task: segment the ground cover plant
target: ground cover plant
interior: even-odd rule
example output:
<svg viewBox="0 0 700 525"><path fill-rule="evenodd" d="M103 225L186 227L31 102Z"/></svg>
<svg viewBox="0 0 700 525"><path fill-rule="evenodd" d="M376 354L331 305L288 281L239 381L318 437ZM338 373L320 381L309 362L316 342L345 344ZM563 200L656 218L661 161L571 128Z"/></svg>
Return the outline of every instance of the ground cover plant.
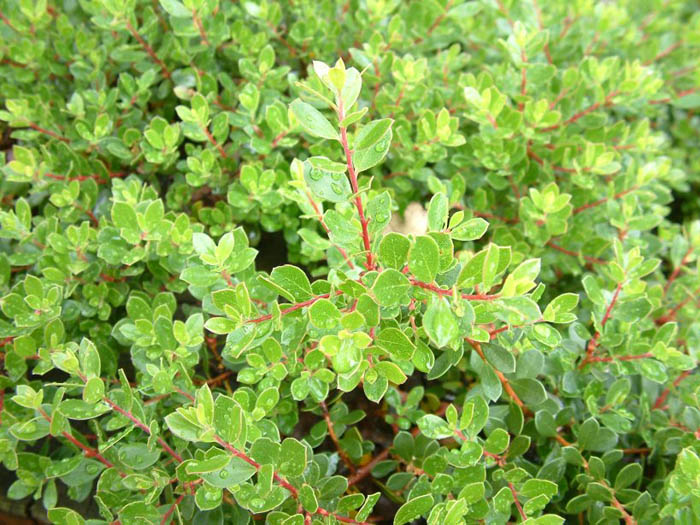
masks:
<svg viewBox="0 0 700 525"><path fill-rule="evenodd" d="M11 500L39 501L54 524L312 524L621 523L700 523L700 380L695 372L700 354L699 214L700 17L695 1L494 0L0 0L0 455ZM396 226L410 207L426 213L408 229Z"/></svg>

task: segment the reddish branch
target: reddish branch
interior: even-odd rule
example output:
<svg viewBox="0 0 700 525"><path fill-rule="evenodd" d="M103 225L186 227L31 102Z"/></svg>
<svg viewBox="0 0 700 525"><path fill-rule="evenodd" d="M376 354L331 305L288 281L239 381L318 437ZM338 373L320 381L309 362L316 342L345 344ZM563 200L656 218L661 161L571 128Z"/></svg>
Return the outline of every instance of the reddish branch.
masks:
<svg viewBox="0 0 700 525"><path fill-rule="evenodd" d="M537 1L538 0L533 0L533 6L535 10L536 15L538 24L540 31L544 31L544 28L542 20L542 13ZM549 64L553 64L553 62L549 47L549 43L547 39L544 45L544 52L546 57Z"/></svg>
<svg viewBox="0 0 700 525"><path fill-rule="evenodd" d="M494 368L494 371L506 392L511 398L521 409L525 415L530 415L531 412L517 395L511 386L509 381L502 372ZM484 363L488 363L485 355L479 343L467 338L467 341L482 359Z"/></svg>
<svg viewBox="0 0 700 525"><path fill-rule="evenodd" d="M426 33L426 37L429 37L439 26L443 21L452 5L453 0L449 0L445 6L444 11L435 19L433 23L428 29ZM421 43L424 39L424 37L419 37L414 40L415 44Z"/></svg>
<svg viewBox="0 0 700 525"><path fill-rule="evenodd" d="M330 229L326 224L322 214L318 205L314 200L310 193L307 190L306 194L307 198L315 213L316 217L330 239ZM350 259L346 251L341 247L334 243L335 248L339 251L344 258L349 267L352 269L355 267L353 263Z"/></svg>
<svg viewBox="0 0 700 525"><path fill-rule="evenodd" d="M686 96L690 95L700 90L700 87L694 87L683 91L681 91L675 94L675 98L682 98ZM667 98L652 100L648 102L651 104L663 104L668 103L672 101L672 97L665 97Z"/></svg>
<svg viewBox="0 0 700 525"><path fill-rule="evenodd" d="M159 58L153 49L141 36L132 25L128 19L126 22L126 26L128 30L132 35L140 44L151 58L161 69L164 76L169 79L171 78L171 74L164 62Z"/></svg>
<svg viewBox="0 0 700 525"><path fill-rule="evenodd" d="M96 459L102 463L108 468L115 468L114 464L108 460L97 450L82 443L68 432L62 430L61 435L74 445L83 451L83 454L87 457L91 457ZM52 419L43 408L40 407L36 409L47 422L51 423ZM122 478L126 477L125 473L119 472L119 474Z"/></svg>
<svg viewBox="0 0 700 525"><path fill-rule="evenodd" d="M559 128L563 126L565 127L575 122L581 118L603 106L607 106L611 104L613 98L621 93L618 91L614 91L607 95L603 102L597 102L585 109L577 113L562 123L553 125L553 126L538 129L538 131L543 132L551 131Z"/></svg>
<svg viewBox="0 0 700 525"><path fill-rule="evenodd" d="M321 401L320 404L328 429L329 435L335 446L340 457L350 472L354 474L356 470L354 465L342 447L338 438L325 401Z"/></svg>
<svg viewBox="0 0 700 525"><path fill-rule="evenodd" d="M346 129L347 128L340 126L341 142L345 155L350 181L355 198L355 202L361 224L364 249L366 253L366 268L372 271L375 267L372 253L369 233L368 228L368 220L364 214L361 196L359 192L357 177L354 167L352 152L349 147ZM338 119L342 122L345 117L342 98L339 98L338 111Z"/></svg>
<svg viewBox="0 0 700 525"><path fill-rule="evenodd" d="M544 165L544 160L540 157L528 146L527 149L527 155L531 158L538 164L542 166ZM572 168L567 168L551 164L550 165L554 171L568 173L575 173L579 170ZM586 172L590 171L590 168L581 168L581 171Z"/></svg>
<svg viewBox="0 0 700 525"><path fill-rule="evenodd" d="M520 516L523 521L527 521L527 516L524 511L522 506L519 501L517 493L514 486L509 480L507 483L512 495Z"/></svg>
<svg viewBox="0 0 700 525"><path fill-rule="evenodd" d="M32 129L57 139L65 143L69 143L70 139L62 136L50 130L43 128L32 122L30 122L26 125Z"/></svg>
<svg viewBox="0 0 700 525"><path fill-rule="evenodd" d="M207 38L206 33L204 29L202 21L194 9L192 12L193 17L193 21L199 32L203 44L208 45L210 44Z"/></svg>
<svg viewBox="0 0 700 525"><path fill-rule="evenodd" d="M594 357L595 350L596 350L601 333L605 325L611 317L612 311L617 302L624 283L620 282L617 286L610 302L601 321L600 330L597 330L587 346L586 356L579 366L579 369L582 369L589 363L599 359Z"/></svg>
<svg viewBox="0 0 700 525"><path fill-rule="evenodd" d="M144 423L137 418L129 411L124 410L105 396L103 399L112 409L124 416L135 424L139 428L150 436L151 432L150 428ZM160 437L158 437L157 441L164 450L179 463L183 461L182 457L176 452Z"/></svg>
<svg viewBox="0 0 700 525"><path fill-rule="evenodd" d="M126 176L126 173L122 172L109 172L107 181L104 179L102 175L96 174L83 175L69 176L52 173L44 173L43 176L52 179L66 181L78 181L95 180L99 184L107 184L108 181L113 178L122 178Z"/></svg>
<svg viewBox="0 0 700 525"><path fill-rule="evenodd" d="M691 246L684 255L679 264L673 271L669 277L664 287L664 295L666 295L669 289L672 284L676 279L680 273L682 269L687 263L689 258L693 251Z"/></svg>
<svg viewBox="0 0 700 525"><path fill-rule="evenodd" d="M281 310L280 315L284 316L285 315L292 312L311 305L321 299L328 298L332 295L329 293L316 296L311 299L293 305L285 309ZM247 323L258 323L263 322L269 320L273 318L273 314L268 314L257 318L248 320ZM339 290L335 292L336 296L342 294L342 291Z"/></svg>
<svg viewBox="0 0 700 525"><path fill-rule="evenodd" d="M591 357L588 361L589 363L598 362L626 361L644 359L648 358L652 358L655 356L650 352L636 355L610 356L599 356Z"/></svg>
<svg viewBox="0 0 700 525"><path fill-rule="evenodd" d="M10 28L14 31L18 33L20 33L19 32L13 25L3 12L0 11L0 20L1 20Z"/></svg>
<svg viewBox="0 0 700 525"><path fill-rule="evenodd" d="M411 277L410 280L411 285L445 296L454 294L453 290L440 288L435 285L423 282ZM459 295L464 299L487 301L494 300L500 297L498 294L469 294L463 293Z"/></svg>
<svg viewBox="0 0 700 525"><path fill-rule="evenodd" d="M592 264L607 264L607 261L597 258L583 254L572 251L564 248L557 244L552 241L548 241L546 245L560 252L573 257L581 257L588 262Z"/></svg>
<svg viewBox="0 0 700 525"><path fill-rule="evenodd" d="M218 143L207 127L203 125L201 128L210 143L219 151L220 155L224 158L228 158L228 156L221 145Z"/></svg>
<svg viewBox="0 0 700 525"><path fill-rule="evenodd" d="M214 440L221 446L234 456L241 459L258 470L263 466L251 458L246 454L227 442L217 435L214 435ZM314 514L331 517L333 517L339 521L346 523L358 525L371 525L367 522L361 522L342 516L336 514L319 507ZM299 500L299 495L298 490L276 472L273 472L273 479L282 487L287 490L294 499Z"/></svg>
<svg viewBox="0 0 700 525"><path fill-rule="evenodd" d="M185 494L181 494L176 501L175 501L164 515L161 521L161 525L166 525L170 520L171 515L173 514L175 510L185 497Z"/></svg>
<svg viewBox="0 0 700 525"><path fill-rule="evenodd" d="M665 323L674 319L678 311L690 301L690 300L695 299L700 295L700 287L693 292L693 293L689 295L670 310L667 314L662 316L656 320L656 324L660 325Z"/></svg>
<svg viewBox="0 0 700 525"><path fill-rule="evenodd" d="M644 62L643 65L647 66L653 63L666 57L683 44L682 40L671 45L665 49L660 52L653 58Z"/></svg>
<svg viewBox="0 0 700 525"><path fill-rule="evenodd" d="M591 203L586 204L574 209L573 212L574 215L582 212L586 210L603 204L610 200L616 200L633 191L637 190L639 186L633 186L620 192L609 198L607 197L598 200Z"/></svg>
<svg viewBox="0 0 700 525"><path fill-rule="evenodd" d="M654 409L664 409L667 398L671 391L671 387L666 387L661 393L657 399L653 406ZM681 373L672 384L673 388L677 388L684 379L691 375L691 371L686 370Z"/></svg>
<svg viewBox="0 0 700 525"><path fill-rule="evenodd" d="M385 449L363 466L353 475L348 478L348 488L358 483L368 476L376 465L389 457L392 448ZM447 403L442 403L439 409L435 411L435 415L440 416L444 415L449 404ZM410 433L415 437L420 433L419 427L414 427Z"/></svg>

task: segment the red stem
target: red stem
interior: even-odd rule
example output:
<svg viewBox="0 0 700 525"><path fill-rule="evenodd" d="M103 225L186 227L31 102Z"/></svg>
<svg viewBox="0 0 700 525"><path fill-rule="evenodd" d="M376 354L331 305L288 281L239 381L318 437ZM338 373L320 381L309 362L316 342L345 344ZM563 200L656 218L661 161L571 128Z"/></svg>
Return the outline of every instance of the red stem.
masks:
<svg viewBox="0 0 700 525"><path fill-rule="evenodd" d="M195 9L192 12L193 17L193 21L199 32L201 37L202 43L208 46L209 44L202 22Z"/></svg>
<svg viewBox="0 0 700 525"><path fill-rule="evenodd" d="M219 151L220 155L224 158L229 158L222 146L218 143L207 127L203 125L201 128L205 134L209 142Z"/></svg>
<svg viewBox="0 0 700 525"><path fill-rule="evenodd" d="M79 181L94 180L99 184L106 184L110 179L115 178L121 178L126 176L126 173L122 172L109 172L107 180L103 179L101 175L96 174L69 176L52 173L44 173L43 176L49 178L57 180L69 181L73 181L75 180Z"/></svg>
<svg viewBox="0 0 700 525"><path fill-rule="evenodd" d="M559 128L563 126L567 126L575 122L586 115L594 111L600 107L605 106L610 104L612 99L620 93L619 91L615 91L607 95L603 103L597 102L585 109L577 113L573 116L564 122L559 124L554 125L546 128L541 128L537 131L544 132L551 131Z"/></svg>
<svg viewBox="0 0 700 525"><path fill-rule="evenodd" d="M579 370L583 368L589 363L599 359L593 357L593 355L597 347L601 332L608 320L610 319L612 311L618 299L619 295L624 283L620 282L617 286L610 302L601 321L601 328L595 332L594 336L589 342L587 349L586 357L579 366Z"/></svg>
<svg viewBox="0 0 700 525"><path fill-rule="evenodd" d="M603 357L599 356L595 357L591 357L588 361L589 363L596 362L626 361L642 359L649 358L653 358L654 356L651 352L647 352L647 353L635 355L613 356L609 356Z"/></svg>
<svg viewBox="0 0 700 525"><path fill-rule="evenodd" d="M518 496L514 486L509 480L507 483L510 490L513 496L515 504L521 517L523 521L527 521L527 517L524 512L523 508L518 499Z"/></svg>
<svg viewBox="0 0 700 525"><path fill-rule="evenodd" d="M662 392L657 399L653 406L653 409L662 409L665 405L667 397L670 393L671 387L666 387ZM683 371L673 383L673 387L677 388L684 379L691 375L691 371L687 370Z"/></svg>
<svg viewBox="0 0 700 525"><path fill-rule="evenodd" d="M163 517L161 521L161 525L166 525L170 520L171 515L172 515L177 507L185 497L185 494L181 494L178 498L171 506L164 516Z"/></svg>
<svg viewBox="0 0 700 525"><path fill-rule="evenodd" d="M597 258L575 252L564 248L557 244L552 241L548 241L546 245L562 253L575 257L582 257L588 262L594 264L607 264L607 261Z"/></svg>
<svg viewBox="0 0 700 525"><path fill-rule="evenodd" d="M65 143L69 143L70 139L62 136L50 130L41 127L30 121L27 126L43 134L50 136L59 140Z"/></svg>
<svg viewBox="0 0 700 525"><path fill-rule="evenodd" d="M684 41L680 40L681 41L676 42L660 52L653 58L644 62L642 65L647 66L667 56L682 45Z"/></svg>
<svg viewBox="0 0 700 525"><path fill-rule="evenodd" d="M669 277L664 287L664 295L666 295L671 285L679 275L683 267L684 267L693 251L693 247L690 247L685 254L677 267L673 271Z"/></svg>
<svg viewBox="0 0 700 525"><path fill-rule="evenodd" d="M129 31L132 35L140 44L151 58L161 69L164 76L169 79L172 77L170 72L164 63L157 55L153 49L141 36L132 25L129 20L126 20L126 26Z"/></svg>
<svg viewBox="0 0 700 525"><path fill-rule="evenodd" d="M115 468L115 465L100 454L98 450L92 448L84 444L78 440L67 431L62 431L61 435L78 448L81 449L86 457L93 457L102 463L108 468ZM47 422L51 423L51 417L40 406L37 410ZM119 472L119 473L122 478L126 477L125 473Z"/></svg>
<svg viewBox="0 0 700 525"><path fill-rule="evenodd" d="M317 203L314 200L310 193L307 190L306 194L307 198L315 213L318 220L330 239L330 230L326 224ZM334 244L335 248L339 251L344 258L350 268L354 269L355 266L344 249L336 244Z"/></svg>
<svg viewBox="0 0 700 525"><path fill-rule="evenodd" d="M147 434L150 436L151 432L150 428L142 422L131 413L123 409L117 405L108 398L104 396L103 400L114 410L126 417ZM183 460L181 456L176 452L160 437L156 439L163 449L175 459L178 463L182 463Z"/></svg>
<svg viewBox="0 0 700 525"><path fill-rule="evenodd" d="M411 277L410 280L411 285L416 286L431 291L440 295L453 295L453 291L450 289L442 289L435 285L423 282ZM497 294L469 294L463 293L459 295L464 299L487 301L498 299L501 296Z"/></svg>
<svg viewBox="0 0 700 525"><path fill-rule="evenodd" d="M313 304L320 299L328 298L332 295L329 293L325 293L327 294L322 294L305 301L295 304L281 311L280 313L282 316L305 307ZM273 314L268 314L257 318L246 321L249 323L258 323L266 321L272 319ZM335 293L336 296L344 293L338 289Z"/></svg>
<svg viewBox="0 0 700 525"><path fill-rule="evenodd" d="M586 204L574 209L572 213L575 214L574 215L591 208L596 207L603 204L609 200L616 200L629 193L638 189L637 185L616 194L610 198L606 197L594 202Z"/></svg>
<svg viewBox="0 0 700 525"><path fill-rule="evenodd" d="M364 247L366 254L366 263L365 265L368 270L373 270L375 267L371 250L370 238L367 225L369 225L364 213L361 196L359 193L358 182L353 163L352 152L349 147L346 129L345 127L340 127L341 138L341 142L345 155L350 181L355 197L355 202L362 228L362 235ZM338 117L341 123L345 116L342 101L339 97L338 112Z"/></svg>

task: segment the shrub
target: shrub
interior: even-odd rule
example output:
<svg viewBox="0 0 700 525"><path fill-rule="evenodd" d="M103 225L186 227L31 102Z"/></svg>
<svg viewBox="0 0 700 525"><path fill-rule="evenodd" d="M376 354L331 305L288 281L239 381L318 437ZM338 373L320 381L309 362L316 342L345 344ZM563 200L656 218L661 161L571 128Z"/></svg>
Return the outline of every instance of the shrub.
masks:
<svg viewBox="0 0 700 525"><path fill-rule="evenodd" d="M2 349L0 460L13 476L8 498L41 500L52 523L262 523L290 525L427 521L430 525L474 523L696 523L700 521L700 382L694 372L700 357L698 175L700 17L690 1L341 0L248 1L186 0L89 0L56 2L1 0L0 80L2 148L0 231L0 338ZM426 227L400 233L389 224L417 202L427 209ZM95 513L76 504L93 500Z"/></svg>

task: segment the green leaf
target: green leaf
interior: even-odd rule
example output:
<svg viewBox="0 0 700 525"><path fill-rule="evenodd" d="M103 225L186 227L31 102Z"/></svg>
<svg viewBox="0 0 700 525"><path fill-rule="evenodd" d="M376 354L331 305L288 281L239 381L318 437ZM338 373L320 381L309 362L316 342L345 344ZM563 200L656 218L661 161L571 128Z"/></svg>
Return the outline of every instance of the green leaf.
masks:
<svg viewBox="0 0 700 525"><path fill-rule="evenodd" d="M432 198L428 207L428 227L430 231L442 231L446 226L449 210L449 203L447 198L444 193L436 193Z"/></svg>
<svg viewBox="0 0 700 525"><path fill-rule="evenodd" d="M408 303L408 293L411 286L407 277L403 274L393 269L388 269L381 272L377 278L372 288L374 296L381 306L395 306Z"/></svg>
<svg viewBox="0 0 700 525"><path fill-rule="evenodd" d="M338 132L325 117L325 116L312 106L296 98L290 105L290 109L299 122L303 129L308 133L314 136L325 138L331 140L340 140Z"/></svg>
<svg viewBox="0 0 700 525"><path fill-rule="evenodd" d="M280 455L282 462L280 465L280 472L285 475L290 476L298 476L302 475L306 467L307 461L307 449L301 442L293 438L287 438L282 442Z"/></svg>
<svg viewBox="0 0 700 525"><path fill-rule="evenodd" d="M493 454L501 454L507 449L510 442L510 437L507 431L498 427L489 435L484 445L485 450Z"/></svg>
<svg viewBox="0 0 700 525"><path fill-rule="evenodd" d="M348 201L352 194L352 190L348 179L345 173L345 165L339 165L344 169L341 171L330 171L329 167L335 169L335 163L332 163L324 157L313 157L304 162L304 179L314 196L320 199L336 203ZM321 158L329 162L320 162Z"/></svg>
<svg viewBox="0 0 700 525"><path fill-rule="evenodd" d="M390 127L383 137L371 147L364 149L359 149L354 152L353 161L356 172L360 173L380 163L387 154L391 147L393 134Z"/></svg>
<svg viewBox="0 0 700 525"><path fill-rule="evenodd" d="M394 525L403 525L427 514L433 506L433 496L429 494L426 494L412 499L403 504L398 510L394 518Z"/></svg>
<svg viewBox="0 0 700 525"><path fill-rule="evenodd" d="M423 320L425 330L431 341L439 348L446 346L459 336L459 327L456 319L446 299L439 298L432 301L428 307L424 315Z"/></svg>
<svg viewBox="0 0 700 525"><path fill-rule="evenodd" d="M417 279L424 282L431 283L436 277L439 267L439 249L437 244L431 237L425 236L418 236L410 250L408 261L410 271Z"/></svg>
<svg viewBox="0 0 700 525"><path fill-rule="evenodd" d="M454 239L462 241L472 241L481 238L487 230L489 226L488 222L481 218L473 218L456 226L450 233L451 237Z"/></svg>
<svg viewBox="0 0 700 525"><path fill-rule="evenodd" d="M295 266L289 265L285 265L274 268L270 275L272 281L279 286L280 293L286 298L294 302L301 302L310 299L313 294L310 283L307 276L302 270Z"/></svg>
<svg viewBox="0 0 700 525"><path fill-rule="evenodd" d="M353 146L355 150L362 150L372 147L384 137L392 126L393 120L388 118L386 119L375 120L367 124L360 129L355 138Z"/></svg>
<svg viewBox="0 0 700 525"><path fill-rule="evenodd" d="M376 336L375 341L376 345L390 353L394 359L407 361L411 359L416 348L409 338L401 331L395 328L385 328Z"/></svg>
<svg viewBox="0 0 700 525"><path fill-rule="evenodd" d="M320 299L311 306L309 310L309 314L311 322L317 328L326 330L331 329L337 325L341 318L341 314L337 307L332 302L327 299Z"/></svg>
<svg viewBox="0 0 700 525"><path fill-rule="evenodd" d="M392 268L400 270L408 260L408 254L411 244L407 237L399 233L391 232L383 237L380 243L378 253L379 261L386 267Z"/></svg>
<svg viewBox="0 0 700 525"><path fill-rule="evenodd" d="M643 471L642 466L637 463L630 463L621 469L616 476L614 484L614 489L617 491L633 485L636 481L642 477Z"/></svg>

